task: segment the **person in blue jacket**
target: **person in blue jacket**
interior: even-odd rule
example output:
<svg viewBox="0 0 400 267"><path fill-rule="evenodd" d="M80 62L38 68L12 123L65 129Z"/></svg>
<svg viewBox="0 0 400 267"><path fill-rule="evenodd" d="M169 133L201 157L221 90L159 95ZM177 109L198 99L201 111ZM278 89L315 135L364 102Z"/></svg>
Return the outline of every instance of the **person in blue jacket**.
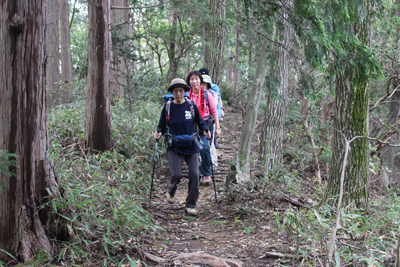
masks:
<svg viewBox="0 0 400 267"><path fill-rule="evenodd" d="M223 103L222 101L220 92L219 87L217 84L211 83L211 90L218 94L218 100L217 109L218 113L219 121L222 122L225 114L225 108L223 107ZM219 146L218 140L216 136L214 136L214 142L218 157L220 157ZM209 71L207 68L203 67L198 71L204 75L207 75L211 77L212 78L210 74L209 75Z"/></svg>
<svg viewBox="0 0 400 267"><path fill-rule="evenodd" d="M190 103L191 100L184 97L185 92L189 91L189 88L183 79L176 78L172 80L168 91L172 93L174 98L169 107L169 115L166 109L167 104L165 104L162 110L158 125L157 130L154 134L154 138L158 140L163 135L167 133L168 138L173 138L172 142L168 142L169 144L167 149L168 155L168 161L171 174L166 197L169 203L174 203L175 199L174 197L179 183L182 177L182 169L183 161L185 161L189 169L189 175L188 195L186 199L186 213L193 216L197 216L197 210L195 209L199 194L199 157L198 159L199 148L195 140L182 147L175 141L177 137L184 137L193 135L196 123L202 133L211 139L211 134L201 116L197 107L194 103ZM191 116L194 110L194 118Z"/></svg>

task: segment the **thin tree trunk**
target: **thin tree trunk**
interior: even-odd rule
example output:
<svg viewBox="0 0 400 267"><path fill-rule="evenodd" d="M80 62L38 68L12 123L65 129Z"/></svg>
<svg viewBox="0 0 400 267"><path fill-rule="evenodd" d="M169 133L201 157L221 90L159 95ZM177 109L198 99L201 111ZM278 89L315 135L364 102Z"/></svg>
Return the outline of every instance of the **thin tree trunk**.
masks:
<svg viewBox="0 0 400 267"><path fill-rule="evenodd" d="M257 119L259 106L262 96L267 69L266 65L267 61L267 48L265 40L261 40L262 44L260 49L260 53L258 57L257 65L254 82L248 101L244 123L242 131L240 145L237 153L236 166L237 176L236 174L236 179L239 184L250 182L250 160L251 146L252 140L255 130L255 124Z"/></svg>
<svg viewBox="0 0 400 267"><path fill-rule="evenodd" d="M118 50L119 47L130 47L130 41L122 42L117 43L112 43L112 58L111 85L112 88L110 90L112 96L113 92L121 98L124 98L125 92L124 92L127 85L127 79L129 75L127 62L125 59L128 55L122 55ZM112 25L117 25L126 22L129 18L129 9L115 9L111 11L112 14L111 19ZM131 29L129 24L119 25L115 30L115 36L120 38L131 35ZM116 6L129 7L129 0L112 0L111 6Z"/></svg>
<svg viewBox="0 0 400 267"><path fill-rule="evenodd" d="M235 47L236 53L235 60L234 77L234 95L237 95L239 86L239 80L240 82L239 75L239 31L240 30L236 29L236 43ZM238 28L238 25L237 26Z"/></svg>
<svg viewBox="0 0 400 267"><path fill-rule="evenodd" d="M89 30L89 54L88 87L85 116L86 120L85 127L85 144L87 148L103 151L110 149L112 145L111 138L111 129L110 131L111 120L109 86L110 46L109 18L110 14L110 0L91 0L88 2Z"/></svg>
<svg viewBox="0 0 400 267"><path fill-rule="evenodd" d="M54 170L50 160L47 127L45 85L45 71L46 54L44 49L45 37L45 5L40 1L12 0L6 0L0 5L2 16L0 16L0 133L0 149L8 151L17 155L16 162L19 168L9 167L17 176L11 178L0 172L0 182L8 184L6 188L1 188L0 201L0 248L7 251L25 262L33 257L40 246L45 252L51 255L53 251L53 239L59 239L64 233L66 238L68 234L60 225L65 223L61 218L56 216L46 203L50 200L48 190L56 197L59 196ZM8 262L7 255L0 253L0 259ZM57 233L61 234L56 238Z"/></svg>
<svg viewBox="0 0 400 267"><path fill-rule="evenodd" d="M394 160L397 148L389 146L382 149L384 150L381 156L381 163L382 169L380 175L381 187L386 189L390 187L391 183L391 175L390 171L393 171ZM388 126L390 127L396 123L399 115L400 115L400 93L398 89L391 98L390 103L389 111ZM391 136L391 142L396 144L398 137L398 131ZM398 79L393 80L393 87L396 88L400 83ZM400 8L397 8L393 15L399 17L400 17ZM396 0L395 3L398 7L400 4L400 0ZM398 28L397 32L400 33L400 31Z"/></svg>
<svg viewBox="0 0 400 267"><path fill-rule="evenodd" d="M319 156L317 152L315 142L313 137L312 130L311 126L309 126L308 121L308 117L309 111L311 104L309 100L306 96L303 96L303 102L304 100L303 108L303 112L304 116L303 120L303 124L306 135L308 138L311 146L313 158L314 158L314 166L315 176L317 179L320 184L322 182L321 175L319 159Z"/></svg>
<svg viewBox="0 0 400 267"><path fill-rule="evenodd" d="M224 5L225 1L215 0L210 0L210 5L211 15L214 19L208 23L206 39L210 39L208 41L212 46L206 46L205 53L205 62L204 66L208 68L210 72L212 79L213 83L218 84L222 81L223 64L223 55L225 35L225 28L227 28L223 25L226 15L226 10Z"/></svg>
<svg viewBox="0 0 400 267"><path fill-rule="evenodd" d="M68 4L68 0L59 0L59 9L60 31L61 57L61 68L62 94L63 102L67 102L71 100L72 94L72 79L73 81L72 72L71 50L70 37L69 19Z"/></svg>
<svg viewBox="0 0 400 267"><path fill-rule="evenodd" d="M171 12L172 10L171 25L170 36L169 51L168 55L169 59L169 68L167 76L167 81L169 82L174 78L175 78L177 74L178 66L179 61L176 58L176 43L177 29L177 25L178 19L177 12L174 7L173 3L172 2L172 7Z"/></svg>
<svg viewBox="0 0 400 267"><path fill-rule="evenodd" d="M59 43L59 8L58 1L50 0L45 0L46 14L46 51L47 55L46 76L46 91L48 98L47 105L52 106L55 104L60 104L60 98L59 100L60 93L59 89L60 75L59 60L60 62Z"/></svg>
<svg viewBox="0 0 400 267"><path fill-rule="evenodd" d="M386 146L381 149L383 151L381 157L381 163L382 169L380 175L380 179L382 188L388 189L391 184L391 171L393 170L395 154L396 154L396 147ZM396 123L398 118L400 114L400 92L396 91L391 98L390 101L388 125L390 127ZM398 135L397 131L391 135L391 143L397 144ZM399 85L394 82L393 84L395 88Z"/></svg>

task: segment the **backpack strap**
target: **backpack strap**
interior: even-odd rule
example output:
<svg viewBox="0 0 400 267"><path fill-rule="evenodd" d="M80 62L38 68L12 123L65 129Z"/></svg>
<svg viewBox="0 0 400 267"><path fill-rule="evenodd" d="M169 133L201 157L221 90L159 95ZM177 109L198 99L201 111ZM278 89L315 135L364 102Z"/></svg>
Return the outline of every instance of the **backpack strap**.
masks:
<svg viewBox="0 0 400 267"><path fill-rule="evenodd" d="M210 108L209 104L208 95L209 90L204 90L204 95L206 103L207 106L210 112L210 115L204 117L203 119L205 120L212 119L210 120L214 121L214 119L212 115L211 114Z"/></svg>
<svg viewBox="0 0 400 267"><path fill-rule="evenodd" d="M165 138L164 138L167 145L167 146L171 146L172 144L172 135L170 134L169 127L170 112L170 108L172 100L170 98L165 104L166 123L166 129Z"/></svg>

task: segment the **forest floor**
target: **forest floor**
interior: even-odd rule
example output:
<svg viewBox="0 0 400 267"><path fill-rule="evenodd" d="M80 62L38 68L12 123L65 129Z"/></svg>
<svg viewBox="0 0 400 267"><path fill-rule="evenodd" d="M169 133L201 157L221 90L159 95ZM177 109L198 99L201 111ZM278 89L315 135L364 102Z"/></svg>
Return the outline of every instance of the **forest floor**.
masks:
<svg viewBox="0 0 400 267"><path fill-rule="evenodd" d="M260 190L238 190L238 185L234 191L228 192L227 178L229 178L230 163L233 159L236 147L239 142L242 117L240 111L229 110L221 124L222 132L219 140L221 155L218 161L218 167L214 172L219 202L215 201L214 185L200 186L200 194L197 206L198 216L194 217L185 215L185 201L187 194L187 179L183 179L178 187L175 203L169 204L166 199L167 186L169 179L169 170L165 163L161 168L157 168L155 178L155 187L151 204L148 210L154 217L156 224L164 229L155 239L143 239L140 255L142 261L151 266L299 266L304 258L295 259L296 251L295 246L287 238L287 233L277 226L276 212L283 214L288 209L296 210L311 199L307 198L301 198L293 199L285 197L276 198ZM305 179L305 181L298 181L302 186L304 195L310 196L315 191L313 181Z"/></svg>

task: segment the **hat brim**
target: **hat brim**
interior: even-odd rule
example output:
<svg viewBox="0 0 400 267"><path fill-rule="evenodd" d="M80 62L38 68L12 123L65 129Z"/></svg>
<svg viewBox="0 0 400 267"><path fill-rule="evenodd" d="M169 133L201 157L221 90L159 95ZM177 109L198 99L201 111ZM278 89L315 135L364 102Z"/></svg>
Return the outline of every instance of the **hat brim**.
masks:
<svg viewBox="0 0 400 267"><path fill-rule="evenodd" d="M183 88L185 91L186 92L187 92L191 89L185 84L184 84L176 83L178 84L171 85L168 89L168 91L172 92L173 89L179 87Z"/></svg>

